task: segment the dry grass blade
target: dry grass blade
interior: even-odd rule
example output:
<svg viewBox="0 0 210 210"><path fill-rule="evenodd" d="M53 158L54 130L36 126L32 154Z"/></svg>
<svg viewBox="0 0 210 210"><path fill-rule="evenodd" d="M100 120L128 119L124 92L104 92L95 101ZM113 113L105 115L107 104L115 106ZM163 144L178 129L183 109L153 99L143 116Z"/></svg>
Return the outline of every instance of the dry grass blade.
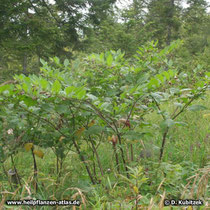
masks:
<svg viewBox="0 0 210 210"><path fill-rule="evenodd" d="M199 174L197 173L194 180L191 190L190 195L191 193L191 199L193 199L194 195L194 191L196 186L196 182L199 176Z"/></svg>
<svg viewBox="0 0 210 210"><path fill-rule="evenodd" d="M184 188L183 192L181 196L181 198L182 200L184 196L192 180L190 180Z"/></svg>
<svg viewBox="0 0 210 210"><path fill-rule="evenodd" d="M27 191L28 192L28 196L23 199L32 199L31 196L32 193L31 192L30 188L26 182L24 186L24 187Z"/></svg>
<svg viewBox="0 0 210 210"><path fill-rule="evenodd" d="M206 198L205 193L207 192L210 168L208 166L207 168L203 168L199 170L198 171L195 175L188 178L189 182L187 184L184 188L183 192L181 196L181 200L182 199L187 196L188 199L190 195L193 200L196 193L196 199ZM191 188L190 190L190 185L193 180L193 183ZM186 191L190 192L185 197ZM207 205L208 207L208 204Z"/></svg>
<svg viewBox="0 0 210 210"><path fill-rule="evenodd" d="M152 199L151 197L150 203L148 207L148 210L152 210L154 205L153 197Z"/></svg>
<svg viewBox="0 0 210 210"><path fill-rule="evenodd" d="M164 195L160 195L161 197L161 199L159 205L159 209L163 209L164 205L164 200L166 195L165 190L163 194Z"/></svg>
<svg viewBox="0 0 210 210"><path fill-rule="evenodd" d="M23 188L21 195L21 199L22 198L26 197L24 196L25 190L26 192L28 187L26 188L25 186L29 186L29 184L32 180L33 179L32 176L29 176L28 180L27 181L23 180L25 184ZM30 191L30 193L31 193L31 192Z"/></svg>
<svg viewBox="0 0 210 210"><path fill-rule="evenodd" d="M0 204L0 210L2 210L6 199L6 196L3 196L3 198Z"/></svg>
<svg viewBox="0 0 210 210"><path fill-rule="evenodd" d="M44 181L46 191L50 191L50 189L48 188L53 187L51 188L55 187L54 188L59 186L60 185L56 183L54 179L50 178L41 178L40 181ZM49 181L50 185L49 183L48 186L46 181Z"/></svg>
<svg viewBox="0 0 210 210"><path fill-rule="evenodd" d="M62 181L62 185L64 185L64 183L68 175L72 173L68 172L64 177Z"/></svg>
<svg viewBox="0 0 210 210"><path fill-rule="evenodd" d="M161 182L157 189L156 194L158 192L166 179L165 177Z"/></svg>
<svg viewBox="0 0 210 210"><path fill-rule="evenodd" d="M7 194L16 195L15 192L3 191L2 190L1 194Z"/></svg>
<svg viewBox="0 0 210 210"><path fill-rule="evenodd" d="M86 209L86 200L85 196L82 192L82 190L78 188L73 187L71 188L66 189L62 195L63 198L63 194L68 190L77 190L77 194L76 192L73 196L72 194L72 199L74 199L75 200L79 194L80 198L81 196L82 204L84 205L84 209ZM73 210L76 209L75 205L74 207L73 205ZM81 206L80 207L81 209Z"/></svg>
<svg viewBox="0 0 210 210"><path fill-rule="evenodd" d="M200 170L202 174L203 173L204 173L201 177L198 183L197 196L197 198L202 197L200 196L204 195L207 190L208 182L209 178L208 180L209 177L210 169L208 166L208 168Z"/></svg>

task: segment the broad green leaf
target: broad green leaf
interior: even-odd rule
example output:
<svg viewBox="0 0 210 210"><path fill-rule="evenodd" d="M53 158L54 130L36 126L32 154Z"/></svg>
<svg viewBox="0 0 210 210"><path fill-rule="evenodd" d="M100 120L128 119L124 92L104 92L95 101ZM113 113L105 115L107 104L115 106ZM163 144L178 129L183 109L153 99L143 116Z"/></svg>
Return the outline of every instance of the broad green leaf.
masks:
<svg viewBox="0 0 210 210"><path fill-rule="evenodd" d="M103 63L104 59L104 53L101 53L100 55L100 59Z"/></svg>
<svg viewBox="0 0 210 210"><path fill-rule="evenodd" d="M169 70L168 72L171 78L172 77L176 74L175 73L173 70Z"/></svg>
<svg viewBox="0 0 210 210"><path fill-rule="evenodd" d="M145 132L141 132L131 131L127 131L124 135L123 137L129 140L140 140L145 134Z"/></svg>
<svg viewBox="0 0 210 210"><path fill-rule="evenodd" d="M56 106L55 107L55 111L59 113L60 114L64 113L68 113L69 109L69 105L65 104L60 104Z"/></svg>
<svg viewBox="0 0 210 210"><path fill-rule="evenodd" d="M71 93L75 91L75 87L71 86L69 86L65 88L65 92L67 96L71 94Z"/></svg>
<svg viewBox="0 0 210 210"><path fill-rule="evenodd" d="M183 107L183 104L181 103L175 102L174 105L178 107Z"/></svg>
<svg viewBox="0 0 210 210"><path fill-rule="evenodd" d="M176 121L175 124L179 126L187 126L188 124L184 122L182 122Z"/></svg>
<svg viewBox="0 0 210 210"><path fill-rule="evenodd" d="M174 95L175 94L181 93L179 92L181 91L177 88L170 88L170 93Z"/></svg>
<svg viewBox="0 0 210 210"><path fill-rule="evenodd" d="M40 61L43 66L44 66L48 63L46 62L41 58L40 57Z"/></svg>
<svg viewBox="0 0 210 210"><path fill-rule="evenodd" d="M98 99L97 97L91 94L86 94L88 98L94 101Z"/></svg>
<svg viewBox="0 0 210 210"><path fill-rule="evenodd" d="M125 91L120 95L120 99L124 99L126 97L127 91Z"/></svg>
<svg viewBox="0 0 210 210"><path fill-rule="evenodd" d="M159 81L160 80L161 83L163 83L165 79L161 74L157 74L159 75L156 75L156 77Z"/></svg>
<svg viewBox="0 0 210 210"><path fill-rule="evenodd" d="M162 73L166 78L168 81L170 78L170 76L168 72L166 71L165 71Z"/></svg>
<svg viewBox="0 0 210 210"><path fill-rule="evenodd" d="M95 135L99 134L104 131L104 127L99 126L95 125L94 125L90 127L89 126L88 131L87 129L85 133L88 135L92 135L95 134Z"/></svg>
<svg viewBox="0 0 210 210"><path fill-rule="evenodd" d="M192 111L196 111L205 110L208 108L202 105L190 105L192 106L188 107L188 110Z"/></svg>
<svg viewBox="0 0 210 210"><path fill-rule="evenodd" d="M52 88L52 92L57 93L61 90L61 85L59 81L57 80L53 83Z"/></svg>
<svg viewBox="0 0 210 210"><path fill-rule="evenodd" d="M167 128L168 127L169 128L173 126L174 124L175 126L175 124L174 120L170 119L167 119L163 121L160 126L163 128Z"/></svg>
<svg viewBox="0 0 210 210"><path fill-rule="evenodd" d="M163 96L161 95L157 92L153 93L151 93L151 96L158 102L162 101L160 100L163 99Z"/></svg>
<svg viewBox="0 0 210 210"><path fill-rule="evenodd" d="M111 104L112 103L105 102L100 104L99 103L99 107L102 109L107 110Z"/></svg>
<svg viewBox="0 0 210 210"><path fill-rule="evenodd" d="M22 89L26 92L28 92L28 86L25 82L23 85L22 83Z"/></svg>
<svg viewBox="0 0 210 210"><path fill-rule="evenodd" d="M48 82L48 81L42 78L40 81L41 86L43 90L46 90L49 83Z"/></svg>
<svg viewBox="0 0 210 210"><path fill-rule="evenodd" d="M12 84L5 84L7 85L0 86L0 93L1 93L5 91L7 91L12 92L14 88L14 85Z"/></svg>
<svg viewBox="0 0 210 210"><path fill-rule="evenodd" d="M56 64L60 64L60 59L58 57L54 57L53 59Z"/></svg>
<svg viewBox="0 0 210 210"><path fill-rule="evenodd" d="M68 59L65 59L64 61L64 65L66 68L69 64L70 63Z"/></svg>
<svg viewBox="0 0 210 210"><path fill-rule="evenodd" d="M84 89L82 90L76 94L76 98L80 99L84 98L86 94L86 90Z"/></svg>
<svg viewBox="0 0 210 210"><path fill-rule="evenodd" d="M113 61L113 57L111 53L110 52L107 58L107 65L110 66L111 66Z"/></svg>
<svg viewBox="0 0 210 210"><path fill-rule="evenodd" d="M24 102L28 107L33 106L37 104L37 101L27 96L20 96L20 99L24 101Z"/></svg>
<svg viewBox="0 0 210 210"><path fill-rule="evenodd" d="M157 79L153 78L152 78L149 83L148 86L148 88L150 88L154 86L159 87L159 81Z"/></svg>

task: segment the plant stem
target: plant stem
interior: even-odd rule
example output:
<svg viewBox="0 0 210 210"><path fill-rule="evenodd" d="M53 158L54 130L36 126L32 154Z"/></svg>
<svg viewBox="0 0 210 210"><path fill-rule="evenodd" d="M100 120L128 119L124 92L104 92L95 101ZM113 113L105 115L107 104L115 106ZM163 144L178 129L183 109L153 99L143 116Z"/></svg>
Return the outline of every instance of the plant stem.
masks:
<svg viewBox="0 0 210 210"><path fill-rule="evenodd" d="M163 134L162 143L162 145L160 151L160 155L159 159L161 162L162 158L164 149L166 141L166 137L169 130L168 126Z"/></svg>
<svg viewBox="0 0 210 210"><path fill-rule="evenodd" d="M133 146L131 143L130 147L131 155L131 161L134 161Z"/></svg>
<svg viewBox="0 0 210 210"><path fill-rule="evenodd" d="M57 175L59 172L59 160L57 159L59 159L57 154L56 157L56 165Z"/></svg>
<svg viewBox="0 0 210 210"><path fill-rule="evenodd" d="M78 154L80 158L80 159L83 163L86 169L92 183L93 184L95 184L96 183L91 172L87 163L84 157L81 153L80 149L75 140L75 138L73 135L72 139L74 147L75 147ZM71 108L70 109L72 113L73 129L76 130L75 121L75 117L73 112Z"/></svg>
<svg viewBox="0 0 210 210"><path fill-rule="evenodd" d="M79 147L76 142L74 136L73 138L73 143L81 160L85 166L86 169L89 176L91 180L92 184L95 184L95 180L94 180L88 165L86 162L84 157L81 153Z"/></svg>
<svg viewBox="0 0 210 210"><path fill-rule="evenodd" d="M34 175L35 187L35 191L37 191L38 187L37 172L38 172L36 160L34 153L33 154L34 149L32 148L31 150L33 159L34 171Z"/></svg>
<svg viewBox="0 0 210 210"><path fill-rule="evenodd" d="M6 170L4 166L4 163L2 163L2 167L5 174L7 178L10 185L12 191L13 191L13 187L10 179Z"/></svg>
<svg viewBox="0 0 210 210"><path fill-rule="evenodd" d="M118 155L116 149L116 144L113 144L113 148L115 156L116 164L118 173L120 174L120 170L119 163Z"/></svg>
<svg viewBox="0 0 210 210"><path fill-rule="evenodd" d="M129 177L128 169L126 164L124 152L122 148L122 143L120 134L119 133L117 134L120 146L121 155L124 167L125 167L127 177L129 180L130 175Z"/></svg>
<svg viewBox="0 0 210 210"><path fill-rule="evenodd" d="M15 171L15 173L17 177L18 183L19 181L20 187L22 185L21 182L20 177L17 170L15 165L14 162L13 155L11 155L11 161Z"/></svg>
<svg viewBox="0 0 210 210"><path fill-rule="evenodd" d="M103 176L104 175L103 170L102 164L101 164L99 156L94 144L92 139L89 135L89 139L91 143L94 153L95 153L99 168L100 168L101 175Z"/></svg>

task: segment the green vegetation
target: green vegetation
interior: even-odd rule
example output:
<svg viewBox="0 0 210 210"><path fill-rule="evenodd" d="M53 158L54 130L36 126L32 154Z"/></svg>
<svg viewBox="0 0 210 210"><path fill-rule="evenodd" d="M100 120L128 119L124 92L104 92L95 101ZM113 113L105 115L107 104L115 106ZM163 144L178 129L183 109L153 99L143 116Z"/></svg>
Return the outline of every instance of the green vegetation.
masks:
<svg viewBox="0 0 210 210"><path fill-rule="evenodd" d="M209 15L206 1L188 1L188 8L183 8L179 1L167 0L161 1L151 0L145 1L135 0L126 8L120 9L115 7L116 1L101 1L85 0L69 2L65 0L47 1L1 1L0 6L3 11L0 15L0 65L1 71L0 100L0 209L32 209L71 209L180 209L180 207L165 206L165 199L200 199L205 203L197 209L208 209L209 189L208 178L210 170L209 164L210 144L209 121L210 117L209 106L210 102L209 95ZM5 204L9 200L32 200L80 200L80 206L11 206Z"/></svg>

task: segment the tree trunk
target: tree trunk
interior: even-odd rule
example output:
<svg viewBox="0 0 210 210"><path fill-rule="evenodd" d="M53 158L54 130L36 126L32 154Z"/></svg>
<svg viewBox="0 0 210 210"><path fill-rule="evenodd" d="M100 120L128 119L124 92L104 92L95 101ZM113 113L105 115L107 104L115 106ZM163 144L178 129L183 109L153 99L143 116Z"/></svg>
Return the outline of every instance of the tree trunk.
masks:
<svg viewBox="0 0 210 210"><path fill-rule="evenodd" d="M166 44L169 45L170 45L171 41L172 29L173 26L172 25L174 13L174 5L175 7L174 2L174 0L169 0L169 6L168 10L169 8L168 15L168 22L167 33Z"/></svg>
<svg viewBox="0 0 210 210"><path fill-rule="evenodd" d="M26 76L27 72L27 56L25 52L23 59L23 74L25 74Z"/></svg>

